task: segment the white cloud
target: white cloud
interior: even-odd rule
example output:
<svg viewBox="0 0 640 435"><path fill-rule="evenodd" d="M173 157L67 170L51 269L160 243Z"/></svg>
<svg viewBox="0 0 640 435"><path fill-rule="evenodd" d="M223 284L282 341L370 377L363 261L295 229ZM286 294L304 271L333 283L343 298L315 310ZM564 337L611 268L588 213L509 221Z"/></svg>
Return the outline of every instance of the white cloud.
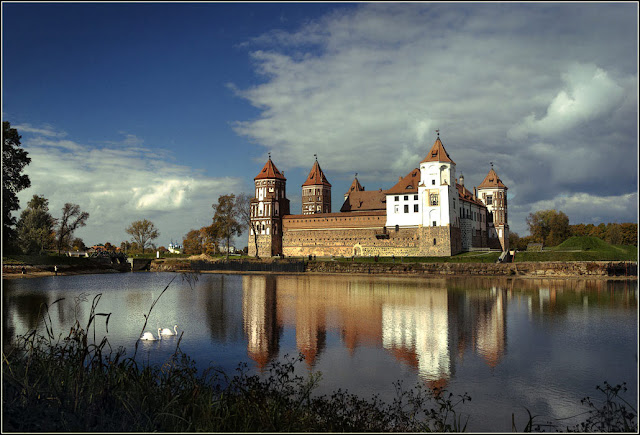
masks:
<svg viewBox="0 0 640 435"><path fill-rule="evenodd" d="M46 138L25 131L22 144L32 160L25 170L31 180L32 186L18 194L23 207L34 194L43 195L49 200L51 213L57 218L64 203L69 202L75 203L90 214L87 226L79 229L76 235L83 238L86 243L119 243L130 238L124 230L134 220L149 219L159 228L161 235L157 242L164 245L171 240L178 241L191 229L209 225L213 214L211 206L220 194L237 193L241 191L243 181L234 177L213 178L198 174L191 168L170 163L170 152L140 146L143 140L127 134L122 142L112 141L103 147L91 147L67 140Z"/></svg>
<svg viewBox="0 0 640 435"><path fill-rule="evenodd" d="M529 134L533 134L544 137L557 135L587 122L596 120L600 117L607 115L621 105L625 95L624 88L611 79L606 71L594 65L572 65L567 73L563 74L563 79L566 85L554 98L549 105L545 116L538 120L534 114L528 115L524 120L509 131L509 136L515 139L522 139Z"/></svg>
<svg viewBox="0 0 640 435"><path fill-rule="evenodd" d="M547 5L491 4L362 4L352 9L342 9L305 24L293 32L273 31L248 42L256 71L264 76L261 84L245 89L232 88L261 112L255 119L236 122L235 131L269 150L279 168L307 168L315 152L324 169L351 181L353 172L368 183L388 187L421 162L436 138L436 129L468 185L478 185L494 161L510 190L513 223L521 232L531 205L538 207L564 193L590 195L594 198L620 198L637 188L637 8L620 5L551 4ZM628 208L614 208L602 218L630 217ZM585 207L562 201L565 207L576 207L576 218L591 219ZM615 27L598 25L606 20L618 23Z"/></svg>

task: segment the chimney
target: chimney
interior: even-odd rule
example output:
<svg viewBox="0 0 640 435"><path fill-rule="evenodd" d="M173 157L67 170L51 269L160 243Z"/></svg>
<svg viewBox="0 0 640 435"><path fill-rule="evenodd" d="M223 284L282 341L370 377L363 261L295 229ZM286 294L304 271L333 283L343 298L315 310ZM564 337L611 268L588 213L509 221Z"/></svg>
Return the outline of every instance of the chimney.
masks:
<svg viewBox="0 0 640 435"><path fill-rule="evenodd" d="M463 188L464 186L464 177L462 173L459 178L459 183Z"/></svg>

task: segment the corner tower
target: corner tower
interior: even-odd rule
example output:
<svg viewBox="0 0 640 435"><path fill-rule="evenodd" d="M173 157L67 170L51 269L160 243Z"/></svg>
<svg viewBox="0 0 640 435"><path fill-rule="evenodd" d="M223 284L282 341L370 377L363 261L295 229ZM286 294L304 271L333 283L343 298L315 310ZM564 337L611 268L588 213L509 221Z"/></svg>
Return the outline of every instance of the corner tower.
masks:
<svg viewBox="0 0 640 435"><path fill-rule="evenodd" d="M455 199L457 195L456 181L456 164L450 157L441 140L438 132L438 136L426 157L420 163L420 183L418 190L421 199L422 219L421 226L448 226L456 223Z"/></svg>
<svg viewBox="0 0 640 435"><path fill-rule="evenodd" d="M492 161L490 171L478 187L478 196L486 206L488 212L487 223L487 227L489 239L493 238L497 238L503 251L509 250L509 233L507 205L507 188L497 174L493 168L493 163Z"/></svg>
<svg viewBox="0 0 640 435"><path fill-rule="evenodd" d="M316 160L306 180L302 186L302 215L308 214L331 213L331 186L320 167L316 155Z"/></svg>
<svg viewBox="0 0 640 435"><path fill-rule="evenodd" d="M286 197L286 179L283 173L279 171L270 157L258 175L254 178L255 190L255 198L251 199L251 227L249 232L248 249L250 256L269 257L282 254L282 216L289 214L289 201Z"/></svg>

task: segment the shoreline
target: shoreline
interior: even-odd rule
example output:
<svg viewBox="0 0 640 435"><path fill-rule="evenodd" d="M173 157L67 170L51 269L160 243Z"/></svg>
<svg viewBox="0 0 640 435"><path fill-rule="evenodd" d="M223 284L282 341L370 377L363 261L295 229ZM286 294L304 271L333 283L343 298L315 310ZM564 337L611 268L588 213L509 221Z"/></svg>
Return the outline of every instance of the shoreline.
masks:
<svg viewBox="0 0 640 435"><path fill-rule="evenodd" d="M258 262L261 268L251 270L251 265L255 266L256 262L239 263L244 267L239 268L229 262L201 262L194 268L190 267L192 262L188 260L166 262L162 260L152 260L150 271L182 273L189 272L228 274L284 274L307 275L341 275L345 274L362 276L436 278L459 277L482 277L536 279L544 278L567 279L637 280L637 262L604 261L596 262L531 262L498 264L490 263L406 263L401 265L385 263L338 263L330 261L313 261L304 264L303 270L279 270L275 267L269 270L268 265L276 265L278 262L268 261ZM30 265L12 264L3 266L2 279L28 279L55 276L54 265ZM57 275L63 276L109 274L114 273L128 273L131 269L106 265L98 267L94 264L86 267L63 265L58 266ZM25 273L20 272L24 266Z"/></svg>

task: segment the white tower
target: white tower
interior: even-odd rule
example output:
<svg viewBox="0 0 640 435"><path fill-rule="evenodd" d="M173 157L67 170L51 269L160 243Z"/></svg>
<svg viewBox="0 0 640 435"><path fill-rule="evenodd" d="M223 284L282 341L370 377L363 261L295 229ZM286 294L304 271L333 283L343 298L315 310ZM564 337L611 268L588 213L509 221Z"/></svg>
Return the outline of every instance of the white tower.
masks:
<svg viewBox="0 0 640 435"><path fill-rule="evenodd" d="M493 168L493 162L491 162L491 168L489 172L477 189L479 197L486 206L488 211L487 224L488 233L489 238L498 238L503 251L509 250L509 233L507 205L507 188L497 174Z"/></svg>

